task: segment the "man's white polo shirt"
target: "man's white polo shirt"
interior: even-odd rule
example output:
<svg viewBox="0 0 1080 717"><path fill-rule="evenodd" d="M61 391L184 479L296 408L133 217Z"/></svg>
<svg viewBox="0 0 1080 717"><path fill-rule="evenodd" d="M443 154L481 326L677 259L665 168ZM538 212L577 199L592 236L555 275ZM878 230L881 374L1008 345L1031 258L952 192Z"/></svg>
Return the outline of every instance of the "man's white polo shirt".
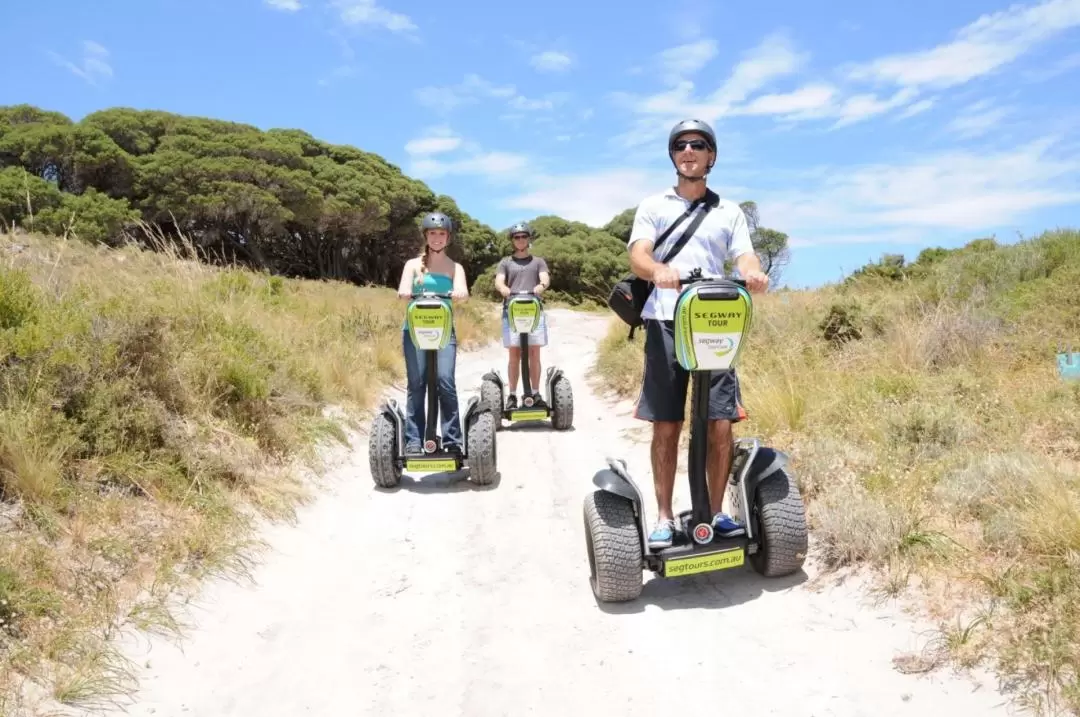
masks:
<svg viewBox="0 0 1080 717"><path fill-rule="evenodd" d="M692 269L700 267L705 275L724 276L724 259L729 256L733 260L746 253L754 251L745 215L738 204L721 198L717 206L712 209L680 252L669 264L683 276ZM672 186L665 191L646 197L637 208L627 250L640 239L654 241L690 207L690 201L679 196ZM642 317L648 319L673 320L675 306L680 290L654 288L644 306ZM659 261L668 253L699 212L706 208L702 204L670 234L659 248L654 247L653 258Z"/></svg>

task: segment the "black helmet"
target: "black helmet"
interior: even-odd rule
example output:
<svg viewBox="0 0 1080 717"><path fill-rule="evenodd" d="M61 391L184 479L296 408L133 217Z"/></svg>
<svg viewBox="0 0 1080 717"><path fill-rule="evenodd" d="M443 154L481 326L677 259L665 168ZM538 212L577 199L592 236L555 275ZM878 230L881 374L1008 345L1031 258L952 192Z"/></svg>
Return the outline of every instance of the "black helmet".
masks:
<svg viewBox="0 0 1080 717"><path fill-rule="evenodd" d="M422 220L422 233L430 229L444 229L451 233L453 232L453 222L449 217L441 212L429 212Z"/></svg>
<svg viewBox="0 0 1080 717"><path fill-rule="evenodd" d="M523 233L529 236L530 240L534 238L534 233L530 226L525 222L519 222L510 227L509 234L511 237L516 234Z"/></svg>

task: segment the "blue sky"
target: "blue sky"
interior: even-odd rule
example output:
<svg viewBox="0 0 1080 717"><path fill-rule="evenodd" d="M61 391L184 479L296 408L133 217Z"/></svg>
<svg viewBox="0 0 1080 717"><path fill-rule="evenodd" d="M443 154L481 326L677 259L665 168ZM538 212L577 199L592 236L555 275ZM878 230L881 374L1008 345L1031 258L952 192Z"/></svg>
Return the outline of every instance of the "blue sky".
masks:
<svg viewBox="0 0 1080 717"><path fill-rule="evenodd" d="M598 225L674 180L664 149L667 130L676 120L693 115L714 123L722 152L709 184L729 199L758 201L763 224L791 235L792 259L784 278L792 286L818 286L890 251L914 256L923 246L958 246L975 237L994 234L1004 242L1080 221L1080 0L1057 0L1021 5L976 0L806 3L778 0L750 3L652 2L448 3L421 0L59 0L42 4L9 0L4 10L0 104L30 103L79 118L94 110L118 105L216 117L267 127L300 127L320 138L378 152L496 229L547 212Z"/></svg>

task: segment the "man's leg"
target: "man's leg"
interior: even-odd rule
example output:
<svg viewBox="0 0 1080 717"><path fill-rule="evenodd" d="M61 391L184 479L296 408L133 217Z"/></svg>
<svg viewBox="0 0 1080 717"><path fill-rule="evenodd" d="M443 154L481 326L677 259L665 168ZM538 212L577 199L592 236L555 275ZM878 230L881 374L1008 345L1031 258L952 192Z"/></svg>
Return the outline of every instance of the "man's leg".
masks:
<svg viewBox="0 0 1080 717"><path fill-rule="evenodd" d="M536 399L535 405L542 408L546 405L542 396L541 377L542 373L540 356L541 348L547 344L546 316L542 314L540 324L529 336L529 369L531 385Z"/></svg>
<svg viewBox="0 0 1080 717"><path fill-rule="evenodd" d="M511 331L506 307L504 305L502 317L502 338L503 346L508 349L508 393L505 408L510 411L517 407L516 393L520 370L520 361L519 348L517 348L517 337Z"/></svg>
<svg viewBox="0 0 1080 717"><path fill-rule="evenodd" d="M653 423L651 458L655 493L658 511L658 523L648 538L651 549L671 546L674 527L672 499L678 458L679 439L683 424L688 375L675 361L672 326L662 322L647 320L644 327L646 333L642 384L634 416Z"/></svg>
<svg viewBox="0 0 1080 717"><path fill-rule="evenodd" d="M733 372L716 375L710 384L709 411L709 455L707 470L711 512L714 516L713 527L717 534L723 537L731 537L743 534L746 530L723 511L723 500L728 482L734 447L732 425L746 418L746 414L741 404L741 397L737 375Z"/></svg>

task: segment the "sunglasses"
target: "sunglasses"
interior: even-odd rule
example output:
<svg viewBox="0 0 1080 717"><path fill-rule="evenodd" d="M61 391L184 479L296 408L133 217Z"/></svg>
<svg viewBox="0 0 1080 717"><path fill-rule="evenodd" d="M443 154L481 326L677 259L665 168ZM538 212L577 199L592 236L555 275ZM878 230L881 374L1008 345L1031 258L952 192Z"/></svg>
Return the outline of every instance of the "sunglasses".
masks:
<svg viewBox="0 0 1080 717"><path fill-rule="evenodd" d="M530 236L526 234L516 234L512 236L512 239L517 240L526 240L530 239Z"/></svg>
<svg viewBox="0 0 1080 717"><path fill-rule="evenodd" d="M708 144L702 140L679 140L674 143L673 147L675 151L683 151L688 147L696 151L702 151L708 149Z"/></svg>

